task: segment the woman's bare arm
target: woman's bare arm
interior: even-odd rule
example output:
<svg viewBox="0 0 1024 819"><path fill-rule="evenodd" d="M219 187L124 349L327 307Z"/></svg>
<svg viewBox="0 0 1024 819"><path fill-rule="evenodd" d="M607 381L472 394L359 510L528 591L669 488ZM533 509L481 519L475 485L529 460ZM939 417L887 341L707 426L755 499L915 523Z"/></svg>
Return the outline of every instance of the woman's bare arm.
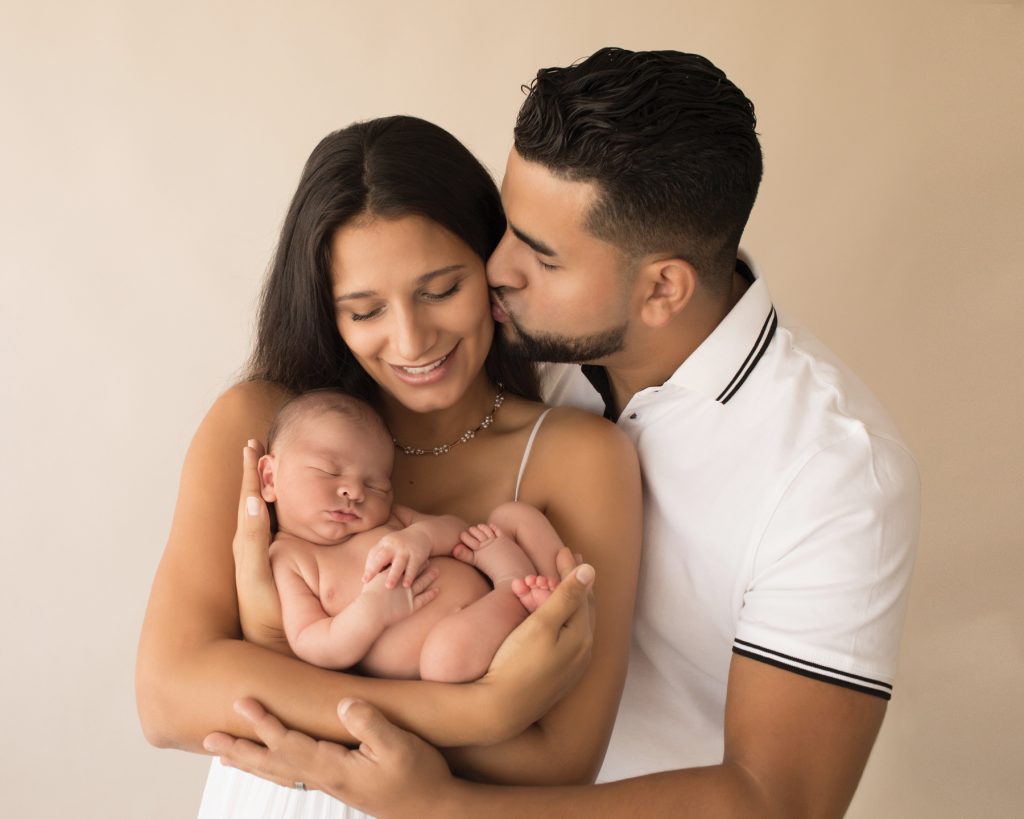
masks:
<svg viewBox="0 0 1024 819"><path fill-rule="evenodd" d="M242 383L220 397L198 429L185 460L171 533L153 584L139 648L136 681L137 703L145 735L154 745L200 751L203 737L216 730L252 737L251 730L231 706L239 697L254 696L280 715L287 724L317 737L351 741L336 719L337 700L351 695L373 702L398 723L439 745L491 742L513 735L537 715L528 713L530 699L519 696L521 687L557 688L560 668L530 670L502 677L503 683L483 682L454 687L436 683L372 679L323 670L241 639L232 548L240 486L239 456L249 438L263 439L274 413L286 397L283 392L267 384Z"/></svg>
<svg viewBox="0 0 1024 819"><path fill-rule="evenodd" d="M596 617L591 663L578 685L541 719L516 738L494 746L451 749L445 753L451 765L464 776L498 784L565 784L592 781L599 770L613 725L625 675L640 552L642 513L639 467L634 448L622 432L601 419L570 410L560 410L543 426L541 445L530 464L524 500L542 508L567 546L596 568L599 580L594 590Z"/></svg>

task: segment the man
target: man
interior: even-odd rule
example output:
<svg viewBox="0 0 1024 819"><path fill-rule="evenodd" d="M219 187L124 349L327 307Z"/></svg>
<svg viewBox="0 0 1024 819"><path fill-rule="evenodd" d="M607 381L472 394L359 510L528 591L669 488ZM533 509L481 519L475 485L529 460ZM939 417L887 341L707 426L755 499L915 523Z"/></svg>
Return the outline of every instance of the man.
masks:
<svg viewBox="0 0 1024 819"><path fill-rule="evenodd" d="M645 479L645 541L629 675L599 786L506 789L454 780L438 754L363 703L342 702L340 717L364 746L352 752L287 731L253 702L242 705L271 753L245 745L217 749L229 760L286 781L305 779L380 816L830 816L843 814L856 788L890 696L918 523L919 489L915 464L886 416L863 386L815 339L777 317L764 281L737 258L739 241L757 192L762 168L752 104L713 64L695 55L603 49L575 67L541 70L520 113L501 193L510 228L488 265L496 316L524 355L551 363L544 376L549 400L589 406L619 424L636 443ZM552 614L533 628L552 630L584 599L577 582L566 581L549 603Z"/></svg>

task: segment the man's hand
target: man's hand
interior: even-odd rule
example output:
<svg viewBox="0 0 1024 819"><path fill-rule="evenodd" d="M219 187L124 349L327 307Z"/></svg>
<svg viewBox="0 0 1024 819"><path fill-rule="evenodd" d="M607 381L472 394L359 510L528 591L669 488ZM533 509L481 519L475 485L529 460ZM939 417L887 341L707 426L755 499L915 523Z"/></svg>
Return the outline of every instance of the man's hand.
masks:
<svg viewBox="0 0 1024 819"><path fill-rule="evenodd" d="M381 538L368 553L362 579L365 584L389 566L386 576L386 585L388 589L396 588L400 580L406 588L410 588L430 557L432 545L429 536L413 527L408 527L401 531L390 533Z"/></svg>
<svg viewBox="0 0 1024 819"><path fill-rule="evenodd" d="M360 745L352 750L331 742L317 741L302 733L287 729L255 700L246 698L235 703L235 710L251 723L262 745L221 733L212 734L203 742L206 750L220 755L223 764L242 769L287 787L301 783L308 789L317 789L372 815L397 819L424 816L428 807L451 797L458 787L443 758L436 750L415 736L394 726L374 707L364 702L346 699L338 705L338 717Z"/></svg>

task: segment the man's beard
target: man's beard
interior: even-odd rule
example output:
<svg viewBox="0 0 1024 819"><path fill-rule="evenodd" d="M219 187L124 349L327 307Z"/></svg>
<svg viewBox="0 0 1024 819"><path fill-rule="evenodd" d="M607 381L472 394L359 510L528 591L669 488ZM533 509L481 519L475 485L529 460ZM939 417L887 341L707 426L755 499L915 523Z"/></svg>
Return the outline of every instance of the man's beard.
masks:
<svg viewBox="0 0 1024 819"><path fill-rule="evenodd" d="M531 361L558 363L579 363L592 362L621 351L624 346L626 331L626 324L586 336L572 337L550 333L540 334L531 334L524 331L510 315L507 324L515 329L515 335L510 337L506 329L502 331L506 347L512 355Z"/></svg>

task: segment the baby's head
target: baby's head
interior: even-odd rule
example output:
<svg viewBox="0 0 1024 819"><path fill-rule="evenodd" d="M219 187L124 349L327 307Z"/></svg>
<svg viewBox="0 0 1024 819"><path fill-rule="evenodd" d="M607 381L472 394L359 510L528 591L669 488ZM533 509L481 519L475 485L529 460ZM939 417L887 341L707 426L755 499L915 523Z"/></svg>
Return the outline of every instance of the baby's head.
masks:
<svg viewBox="0 0 1024 819"><path fill-rule="evenodd" d="M280 531L319 545L334 545L354 534L379 526L388 520L393 500L390 476L394 459L393 441L379 415L365 403L336 390L317 390L296 397L283 406L275 418L268 433L267 454L259 462L263 499L274 503Z"/></svg>

